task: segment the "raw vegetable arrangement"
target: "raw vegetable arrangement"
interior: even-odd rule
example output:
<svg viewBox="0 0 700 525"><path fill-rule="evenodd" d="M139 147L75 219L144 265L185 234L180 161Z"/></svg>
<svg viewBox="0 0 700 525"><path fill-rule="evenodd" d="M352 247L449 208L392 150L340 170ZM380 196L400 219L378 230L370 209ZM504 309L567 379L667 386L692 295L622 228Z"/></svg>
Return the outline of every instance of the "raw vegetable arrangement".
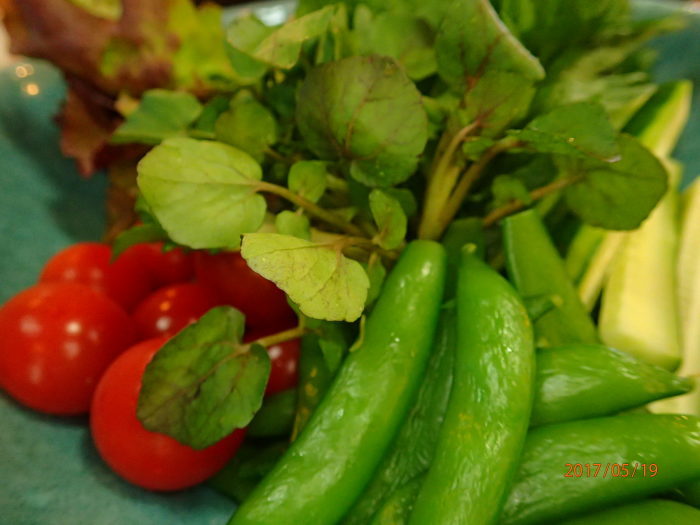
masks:
<svg viewBox="0 0 700 525"><path fill-rule="evenodd" d="M647 72L653 58L644 45L650 38L679 26L676 19L635 20L626 0L465 0L344 3L303 0L289 22L271 28L250 14L223 26L214 6L195 8L184 1L77 3L69 7L116 29L73 64L51 53L46 40L27 51L56 61L73 81L62 119L65 149L90 169L107 156L137 159L137 222L108 244L80 242L49 260L36 284L0 308L0 385L20 403L50 414L90 413L91 434L102 457L120 476L146 489L176 490L207 480L238 503L230 525L380 524L700 523L700 398L694 380L700 368L700 181L680 192L682 166L670 156L688 117L692 86L684 80L656 86ZM99 91L110 118L90 146L76 154L76 102L79 71L95 73L92 95ZM118 21L142 13L141 38L121 34ZM166 16L161 28L148 24Z"/></svg>

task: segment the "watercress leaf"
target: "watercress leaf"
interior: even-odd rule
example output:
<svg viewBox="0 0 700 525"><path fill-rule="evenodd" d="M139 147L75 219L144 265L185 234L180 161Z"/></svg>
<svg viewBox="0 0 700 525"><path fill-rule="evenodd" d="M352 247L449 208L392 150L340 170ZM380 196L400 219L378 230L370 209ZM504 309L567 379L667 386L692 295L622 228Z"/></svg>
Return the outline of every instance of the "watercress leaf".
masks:
<svg viewBox="0 0 700 525"><path fill-rule="evenodd" d="M475 85L467 91L464 100L464 107L466 122L474 122L479 125L481 134L486 137L493 137L497 136L510 125L525 117L535 93L533 82L520 74L497 70L491 70L484 73Z"/></svg>
<svg viewBox="0 0 700 525"><path fill-rule="evenodd" d="M365 269L368 275L370 284L366 301L366 305L369 306L379 297L387 272L380 258L373 258L365 265Z"/></svg>
<svg viewBox="0 0 700 525"><path fill-rule="evenodd" d="M369 285L369 278L359 262L346 258L342 253L340 247L327 244L318 244L287 235L264 233L252 233L244 236L241 249L241 254L252 269L281 288L305 315L314 318L335 321L355 321L363 311Z"/></svg>
<svg viewBox="0 0 700 525"><path fill-rule="evenodd" d="M383 187L394 185L404 181L412 175L427 141L427 118L418 90L396 62L392 58L376 56L362 57L357 56L324 64L310 71L299 90L296 117L300 131L310 149L322 159L343 160L353 178L368 186Z"/></svg>
<svg viewBox="0 0 700 525"><path fill-rule="evenodd" d="M260 407L270 370L270 361L266 350L260 345L244 345L240 343L244 329L244 317L239 311L227 306L213 308L196 322L180 331L159 350L147 367L143 379L136 415L147 429L166 434L183 443L199 450L212 445L236 429L245 427Z"/></svg>
<svg viewBox="0 0 700 525"><path fill-rule="evenodd" d="M269 69L268 65L252 56L256 47L275 30L266 25L257 18L251 15L237 18L226 28L226 52L234 70L237 74L241 83L247 85L257 82Z"/></svg>
<svg viewBox="0 0 700 525"><path fill-rule="evenodd" d="M406 216L409 217L415 216L418 210L418 204L414 193L408 189L404 188L385 188L383 191L390 196L399 202Z"/></svg>
<svg viewBox="0 0 700 525"><path fill-rule="evenodd" d="M264 197L255 192L256 183L262 178L262 171L258 163L246 153L229 145L211 141L203 141L187 138L172 138L155 147L139 162L137 184L151 211L174 242L193 248L235 248L239 246L241 233L257 231L265 217L266 205Z"/></svg>
<svg viewBox="0 0 700 525"><path fill-rule="evenodd" d="M111 139L113 143L129 143L136 142L148 144L157 144L166 138L185 134L188 126L196 120L202 111L202 106L194 95L189 93L172 91L161 89L155 89L145 92L141 101L137 108L127 116L126 120L115 131Z"/></svg>
<svg viewBox="0 0 700 525"><path fill-rule="evenodd" d="M522 202L528 206L532 201L529 191L523 182L517 178L510 175L500 175L494 178L491 187L494 198L493 206L497 207L503 205L515 200Z"/></svg>
<svg viewBox="0 0 700 525"><path fill-rule="evenodd" d="M634 138L623 134L619 140L620 156L618 161L610 162L566 156L558 159L558 165L565 175L582 177L580 182L567 188L564 192L567 204L580 218L591 225L616 230L628 230L637 228L653 209L667 189L667 173L657 158Z"/></svg>
<svg viewBox="0 0 700 525"><path fill-rule="evenodd" d="M433 43L434 33L426 22L408 13L381 13L373 18L365 16L361 23L357 19L363 12L361 5L356 11L356 21L353 33L356 54L367 55L380 54L392 57L398 61L404 68L409 77L415 80L423 79L435 73L437 68Z"/></svg>
<svg viewBox="0 0 700 525"><path fill-rule="evenodd" d="M307 240L310 240L311 236L309 219L305 215L301 215L289 210L285 210L277 214L275 221L275 227L280 234L289 235Z"/></svg>
<svg viewBox="0 0 700 525"><path fill-rule="evenodd" d="M220 115L226 111L229 107L229 97L222 95L217 95L211 99L205 104L199 117L192 128L202 132L214 134L215 124Z"/></svg>
<svg viewBox="0 0 700 525"><path fill-rule="evenodd" d="M236 147L244 151L261 163L265 150L277 141L277 124L271 112L259 102L247 91L240 91L231 100L229 109L220 115L215 124L215 132L217 140Z"/></svg>
<svg viewBox="0 0 700 525"><path fill-rule="evenodd" d="M397 200L381 190L375 189L369 194L369 203L371 212L379 231L375 239L381 247L390 250L399 247L404 240L407 228L407 217L401 205Z"/></svg>
<svg viewBox="0 0 700 525"><path fill-rule="evenodd" d="M511 132L511 134L538 152L573 156L586 158L593 157L602 160L611 160L618 155L617 133L608 118L604 109L598 104L587 102L582 102L558 107L548 113L537 117L527 125L525 129Z"/></svg>
<svg viewBox="0 0 700 525"><path fill-rule="evenodd" d="M480 136L476 137L468 137L462 145L462 152L468 160L477 161L485 151L494 145L496 141L487 137Z"/></svg>
<svg viewBox="0 0 700 525"><path fill-rule="evenodd" d="M328 174L325 161L299 161L292 165L289 172L288 179L288 186L291 191L313 202L317 202L326 191Z"/></svg>
<svg viewBox="0 0 700 525"><path fill-rule="evenodd" d="M449 84L461 92L473 87L485 73L494 70L515 73L531 81L541 80L544 76L544 70L539 62L511 33L499 18L488 0L455 0L447 9L444 20L438 32L435 45L439 75Z"/></svg>
<svg viewBox="0 0 700 525"><path fill-rule="evenodd" d="M336 10L336 6L327 6L319 10L292 20L271 31L256 43L254 39L250 39L245 47L239 49L245 52L256 60L277 68L288 69L292 68L298 61L304 42L317 37L326 32L329 24Z"/></svg>
<svg viewBox="0 0 700 525"><path fill-rule="evenodd" d="M153 223L148 223L135 226L119 234L114 240L112 250L112 259L116 258L130 247L137 244L161 241L167 241L168 237L166 233L159 224Z"/></svg>

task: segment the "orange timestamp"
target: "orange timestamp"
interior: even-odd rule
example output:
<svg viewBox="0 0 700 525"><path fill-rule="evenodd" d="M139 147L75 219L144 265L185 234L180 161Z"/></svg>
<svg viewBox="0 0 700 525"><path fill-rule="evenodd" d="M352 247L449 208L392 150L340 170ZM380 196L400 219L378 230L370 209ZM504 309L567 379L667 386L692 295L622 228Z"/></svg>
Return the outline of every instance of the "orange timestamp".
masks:
<svg viewBox="0 0 700 525"><path fill-rule="evenodd" d="M615 478L623 478L646 477L652 478L658 475L658 465L654 463L649 464L643 463L566 463L564 477L571 478L606 478L610 477Z"/></svg>

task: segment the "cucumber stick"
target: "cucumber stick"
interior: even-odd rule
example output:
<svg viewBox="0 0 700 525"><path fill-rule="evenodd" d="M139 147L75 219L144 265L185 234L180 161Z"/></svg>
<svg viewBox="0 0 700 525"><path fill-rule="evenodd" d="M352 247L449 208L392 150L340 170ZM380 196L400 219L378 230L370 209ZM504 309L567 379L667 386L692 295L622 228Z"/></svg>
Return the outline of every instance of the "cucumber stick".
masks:
<svg viewBox="0 0 700 525"><path fill-rule="evenodd" d="M678 222L679 200L676 187L680 178L680 167L676 164L668 163L670 179L669 190L639 229L626 235L619 253L613 263L607 285L603 293L599 325L601 339L605 344L627 352L651 363L672 370L681 363L681 349L678 312L676 272L678 241Z"/></svg>
<svg viewBox="0 0 700 525"><path fill-rule="evenodd" d="M681 337L683 352L683 361L680 371L682 375L700 375L700 267L698 263L700 259L700 179L696 179L686 192L685 197L678 262L678 294L681 325ZM653 404L654 411L664 411L700 415L700 389L695 388L694 392Z"/></svg>

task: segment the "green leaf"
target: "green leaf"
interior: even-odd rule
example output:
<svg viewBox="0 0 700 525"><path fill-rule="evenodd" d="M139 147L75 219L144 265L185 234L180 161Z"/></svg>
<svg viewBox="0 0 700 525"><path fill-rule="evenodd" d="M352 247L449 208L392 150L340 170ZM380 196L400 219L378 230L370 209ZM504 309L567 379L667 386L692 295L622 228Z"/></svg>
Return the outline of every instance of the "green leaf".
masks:
<svg viewBox="0 0 700 525"><path fill-rule="evenodd" d="M365 267L365 269L368 275L370 284L367 297L366 304L368 306L372 305L380 295L383 284L387 274L387 270L382 263L381 259L377 257L378 258L371 259Z"/></svg>
<svg viewBox="0 0 700 525"><path fill-rule="evenodd" d="M244 42L240 40L233 38L229 38L229 42L236 48L258 61L273 67L284 69L289 69L296 65L300 55L303 44L307 41L318 37L327 31L330 22L336 10L336 6L328 6L317 11L292 20L264 35L263 39L249 38ZM264 31L260 30L256 33L256 37L262 36ZM235 33L230 32L230 37L234 37Z"/></svg>
<svg viewBox="0 0 700 525"><path fill-rule="evenodd" d="M148 144L157 144L167 138L186 134L187 129L199 116L202 111L202 106L193 94L159 89L154 89L145 92L139 106L127 116L126 121L117 128L110 140L114 143L131 143L136 142Z"/></svg>
<svg viewBox="0 0 700 525"><path fill-rule="evenodd" d="M478 137L468 137L462 145L462 152L468 160L477 161L484 153L488 149L494 145L496 141L487 137L480 136Z"/></svg>
<svg viewBox="0 0 700 525"><path fill-rule="evenodd" d="M418 204L415 195L409 189L403 188L387 188L382 190L391 197L398 201L407 217L411 217L415 216L418 210Z"/></svg>
<svg viewBox="0 0 700 525"><path fill-rule="evenodd" d="M493 137L497 136L510 125L525 117L535 93L533 82L520 74L496 70L492 70L484 73L476 84L465 95L464 103L466 122L477 122L481 130L481 134L487 137Z"/></svg>
<svg viewBox="0 0 700 525"><path fill-rule="evenodd" d="M244 316L237 310L226 306L213 308L197 322L183 329L161 348L147 367L143 377L137 410L137 416L147 429L169 435L180 442L197 449L206 448L228 435L235 429L245 427L260 407L270 370L270 361L266 350L260 345L247 346L240 343L244 329Z"/></svg>
<svg viewBox="0 0 700 525"><path fill-rule="evenodd" d="M265 150L277 141L277 123L269 110L261 104L247 91L241 91L231 100L229 110L221 114L215 125L215 132L217 140L229 144L246 152L259 162L263 160Z"/></svg>
<svg viewBox="0 0 700 525"><path fill-rule="evenodd" d="M544 76L544 70L537 59L514 37L499 18L488 0L456 0L448 8L436 39L436 52L439 75L450 85L457 88L461 92L473 87L485 73L495 70L514 73L532 81L541 80Z"/></svg>
<svg viewBox="0 0 700 525"><path fill-rule="evenodd" d="M263 77L269 68L268 65L254 58L250 53L268 36L275 30L266 25L254 16L237 17L226 29L226 51L233 68L237 74L240 82L244 85L253 84Z"/></svg>
<svg viewBox="0 0 700 525"><path fill-rule="evenodd" d="M372 56L368 57L353 57L324 64L310 71L299 90L296 117L299 128L309 148L322 159L342 159L349 168L350 175L364 184L375 187L384 187L397 184L409 178L415 170L427 140L427 116L422 104L420 93L394 60L387 57Z"/></svg>
<svg viewBox="0 0 700 525"><path fill-rule="evenodd" d="M373 19L367 7L359 6L355 14L356 18L353 34L356 54L367 55L380 54L394 58L403 66L410 78L417 80L425 78L435 73L437 68L433 43L434 34L426 22L408 13L380 13ZM362 7L370 16L365 15L365 19L358 23L357 17L363 14Z"/></svg>
<svg viewBox="0 0 700 525"><path fill-rule="evenodd" d="M207 133L211 133L213 137L216 122L220 115L229 109L230 98L223 95L218 95L207 101L205 104L199 117L195 123L193 129Z"/></svg>
<svg viewBox="0 0 700 525"><path fill-rule="evenodd" d="M352 325L346 323L326 321L305 317L304 322L305 326L317 337L319 346L330 373L333 374L339 367L342 361L353 341Z"/></svg>
<svg viewBox="0 0 700 525"><path fill-rule="evenodd" d="M299 161L292 165L288 177L288 186L291 191L312 202L317 202L326 191L328 174L325 161Z"/></svg>
<svg viewBox="0 0 700 525"><path fill-rule="evenodd" d="M510 133L537 152L550 153L586 158L591 157L603 160L611 160L619 154L617 142L617 133L610 122L604 110L600 105L587 102L583 102L559 107L546 114L536 118L528 124L524 130L515 131Z"/></svg>
<svg viewBox="0 0 700 525"><path fill-rule="evenodd" d="M381 190L375 189L369 194L369 203L371 212L379 231L375 239L382 248L390 250L399 247L405 238L407 229L407 217L400 203L395 199Z"/></svg>
<svg viewBox="0 0 700 525"><path fill-rule="evenodd" d="M287 293L290 299L297 304L302 312L309 317L333 321L355 321L363 311L369 285L369 280L362 266L356 261L346 258L337 246L325 244L317 244L298 238L284 235L267 233L252 233L244 236L241 253L250 267L265 278L274 282Z"/></svg>
<svg viewBox="0 0 700 525"><path fill-rule="evenodd" d="M135 226L119 234L114 241L112 249L112 259L115 259L130 247L137 244L161 241L168 241L167 233L158 224L150 223Z"/></svg>
<svg viewBox="0 0 700 525"><path fill-rule="evenodd" d="M286 210L279 213L275 219L275 227L280 234L289 235L310 241L311 236L310 227L310 222L307 216L298 214L290 210Z"/></svg>
<svg viewBox="0 0 700 525"><path fill-rule="evenodd" d="M262 172L258 163L246 153L235 148L221 143L184 138L174 138L166 140L147 154L138 165L138 186L151 211L174 242L193 248L235 248L239 246L241 234L257 230L263 222L266 209L265 198L255 192L255 186L262 177Z"/></svg>
<svg viewBox="0 0 700 525"><path fill-rule="evenodd" d="M517 178L509 175L501 175L494 178L491 188L494 198L493 206L498 207L512 201L516 200L528 205L532 202L529 191L523 182Z"/></svg>
<svg viewBox="0 0 700 525"><path fill-rule="evenodd" d="M658 159L635 139L627 135L622 135L619 140L620 156L619 160L610 163L589 159L566 157L558 158L558 164L566 176L580 176L582 181L565 189L565 196L567 204L580 218L591 225L616 230L628 230L637 228L653 209L667 189L667 173Z"/></svg>

